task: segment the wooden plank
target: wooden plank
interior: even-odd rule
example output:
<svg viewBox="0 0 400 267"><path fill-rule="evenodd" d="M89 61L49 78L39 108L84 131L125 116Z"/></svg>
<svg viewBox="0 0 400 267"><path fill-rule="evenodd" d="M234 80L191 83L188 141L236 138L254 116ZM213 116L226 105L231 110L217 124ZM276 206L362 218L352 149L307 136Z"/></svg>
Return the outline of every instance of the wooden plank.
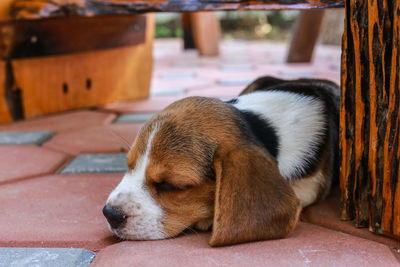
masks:
<svg viewBox="0 0 400 267"><path fill-rule="evenodd" d="M6 100L4 96L5 96L5 80L6 74L5 76L6 70L6 62L4 61L0 61L0 123L3 123L11 121L11 117Z"/></svg>
<svg viewBox="0 0 400 267"><path fill-rule="evenodd" d="M12 9L12 13L15 18L24 19L34 19L46 17L65 16L73 14L84 16L124 14L135 14L138 12L183 12L206 11L235 10L298 9L323 8L340 7L344 7L344 0L228 0L147 0L149 1L141 0L80 0L15 0Z"/></svg>
<svg viewBox="0 0 400 267"><path fill-rule="evenodd" d="M60 56L52 56L40 58L20 59L12 61L13 73L15 80L15 87L22 91L22 101L25 118L68 110L99 105L118 101L143 98L148 97L152 70L152 50L154 30L154 19L151 15L148 19L148 25L145 44L113 49L81 53L77 54Z"/></svg>
<svg viewBox="0 0 400 267"><path fill-rule="evenodd" d="M135 16L106 16L90 18L72 16L65 18L57 18L29 21L16 21L0 22L0 33L7 32L13 33L2 36L3 43L9 44L0 47L0 58L22 58L37 57L81 52L106 49L138 44L144 42L146 21L143 15Z"/></svg>
<svg viewBox="0 0 400 267"><path fill-rule="evenodd" d="M342 91L340 145L342 163L340 176L342 192L342 219L354 219L357 227L368 227L372 232L400 238L400 184L399 180L400 140L400 87L399 78L400 23L399 19L400 7L399 1L384 0L380 2L363 0L354 1L346 0L346 28L343 40L342 71Z"/></svg>
<svg viewBox="0 0 400 267"><path fill-rule="evenodd" d="M316 42L317 42L325 11L322 9L317 10L305 10L301 11L299 16L297 19L293 33L291 42L287 58L287 63L311 62L313 53Z"/></svg>
<svg viewBox="0 0 400 267"><path fill-rule="evenodd" d="M11 3L15 0L1 0L0 3L0 21L4 21L10 19L10 13L9 15L10 9L10 7Z"/></svg>
<svg viewBox="0 0 400 267"><path fill-rule="evenodd" d="M217 56L219 53L220 26L219 20L215 13L211 12L195 12L191 14L191 23L193 31L194 39L198 51L201 56Z"/></svg>
<svg viewBox="0 0 400 267"><path fill-rule="evenodd" d="M0 123L8 122L11 121L11 117L5 96L6 94L6 69L7 61L0 61ZM10 19L9 13L12 0L0 0L0 21L4 21ZM10 36L11 32L5 31L0 32L0 51L4 49L7 43L4 39L5 36Z"/></svg>

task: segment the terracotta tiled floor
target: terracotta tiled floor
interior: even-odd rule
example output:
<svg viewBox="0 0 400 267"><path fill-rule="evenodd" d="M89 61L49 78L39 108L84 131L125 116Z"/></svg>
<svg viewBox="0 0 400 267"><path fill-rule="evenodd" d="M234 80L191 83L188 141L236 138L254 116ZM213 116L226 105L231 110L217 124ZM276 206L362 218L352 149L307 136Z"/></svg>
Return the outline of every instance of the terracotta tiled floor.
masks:
<svg viewBox="0 0 400 267"><path fill-rule="evenodd" d="M221 44L221 56L200 58L195 51L183 52L179 40L156 40L154 52L155 59L151 98L147 100L110 104L95 110L82 110L53 115L16 123L0 125L0 131L29 131L48 130L54 133L53 137L41 146L31 145L0 145L0 247L71 247L88 249L97 253L92 266L312 266L399 266L399 241L374 235L365 230L355 229L349 222L343 223L338 219L339 204L337 191L326 201L303 211L303 221L289 237L282 240L266 241L221 248L211 248L207 245L208 233L197 234L186 233L176 239L142 242L120 242L109 232L101 210L109 193L122 177L122 173L103 173L59 174L78 155L90 153L126 153L142 124L137 122L113 123L120 114L153 112L160 110L172 102L185 96L200 95L226 99L236 96L251 80L263 75L273 75L285 78L308 77L326 78L339 82L340 47L318 47L312 64L284 64L286 45L260 42L226 41Z"/></svg>

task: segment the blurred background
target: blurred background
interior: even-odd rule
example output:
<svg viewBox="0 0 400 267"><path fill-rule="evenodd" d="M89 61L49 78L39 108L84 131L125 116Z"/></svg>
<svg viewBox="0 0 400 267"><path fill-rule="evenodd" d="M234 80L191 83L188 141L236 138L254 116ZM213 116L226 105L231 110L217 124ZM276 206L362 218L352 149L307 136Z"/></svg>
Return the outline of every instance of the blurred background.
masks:
<svg viewBox="0 0 400 267"><path fill-rule="evenodd" d="M291 10L281 11L225 11L216 13L220 23L221 31L221 36L223 40L235 39L250 40L268 40L274 42L289 42L291 39L291 34L295 23L301 11ZM330 9L325 12L320 33L319 43L329 45L340 45L342 35L344 27L344 9ZM158 13L156 16L156 30L155 34L156 38L183 38L182 15L177 13Z"/></svg>
<svg viewBox="0 0 400 267"><path fill-rule="evenodd" d="M77 16L69 9L78 8L63 2L53 11L54 5L49 3L38 9L32 8L31 1L7 0L15 5L0 5L0 23L1 56L0 65L5 81L0 84L0 101L0 123L32 118L48 114L126 101L144 99L151 97L173 97L169 100L195 95L224 98L234 97L256 78L267 75L284 79L309 78L327 79L340 83L340 73L341 39L344 27L344 9L326 9L255 11L222 11L170 13L135 13L129 16L123 16L110 12L109 16L95 15Z"/></svg>

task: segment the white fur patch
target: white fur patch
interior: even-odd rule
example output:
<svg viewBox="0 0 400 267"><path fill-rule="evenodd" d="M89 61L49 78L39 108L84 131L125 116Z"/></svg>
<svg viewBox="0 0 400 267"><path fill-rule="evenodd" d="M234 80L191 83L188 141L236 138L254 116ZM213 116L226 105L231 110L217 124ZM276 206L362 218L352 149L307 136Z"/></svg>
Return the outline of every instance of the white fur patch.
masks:
<svg viewBox="0 0 400 267"><path fill-rule="evenodd" d="M291 182L291 185L297 197L300 201L301 207L305 207L311 204L316 201L321 186L325 184L325 179L324 174L320 171L318 171L314 176L297 180Z"/></svg>
<svg viewBox="0 0 400 267"><path fill-rule="evenodd" d="M149 157L152 141L157 130L156 125L148 139L146 150L145 154L139 157L134 168L131 172L127 172L120 183L110 195L107 201L107 204L123 212L127 217L127 223L120 229L111 229L116 235L124 239L144 240L155 239L162 239L168 237L163 231L164 227L161 221L163 217L163 213L162 209L154 200L145 184L145 172L149 161Z"/></svg>
<svg viewBox="0 0 400 267"><path fill-rule="evenodd" d="M301 95L295 93L280 91L260 91L238 97L238 101L234 106L240 110L253 112L270 122L277 132L279 143L278 154L277 158L280 172L284 178L289 180L293 177L299 175L299 170L303 171L307 166L310 160L315 156L318 145L324 135L324 129L327 127L324 116L324 106L322 102L314 97Z"/></svg>

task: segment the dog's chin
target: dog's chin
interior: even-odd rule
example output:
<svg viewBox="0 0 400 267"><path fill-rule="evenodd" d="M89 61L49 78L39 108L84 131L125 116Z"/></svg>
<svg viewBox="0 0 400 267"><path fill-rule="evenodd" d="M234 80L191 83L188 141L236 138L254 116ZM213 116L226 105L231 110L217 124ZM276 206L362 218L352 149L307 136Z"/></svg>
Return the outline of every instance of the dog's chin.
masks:
<svg viewBox="0 0 400 267"><path fill-rule="evenodd" d="M137 241L156 240L160 240L169 238L170 237L161 232L157 232L151 235L141 235L136 233L132 233L127 229L123 228L119 229L110 229L112 233L122 240Z"/></svg>
<svg viewBox="0 0 400 267"><path fill-rule="evenodd" d="M108 223L108 227L111 232L115 235L122 240L142 241L149 240L159 240L169 238L169 236L160 228L162 227L155 227L152 229L147 228L149 227L134 226L130 225L128 220L128 223L125 225L121 227L117 228L112 228Z"/></svg>

